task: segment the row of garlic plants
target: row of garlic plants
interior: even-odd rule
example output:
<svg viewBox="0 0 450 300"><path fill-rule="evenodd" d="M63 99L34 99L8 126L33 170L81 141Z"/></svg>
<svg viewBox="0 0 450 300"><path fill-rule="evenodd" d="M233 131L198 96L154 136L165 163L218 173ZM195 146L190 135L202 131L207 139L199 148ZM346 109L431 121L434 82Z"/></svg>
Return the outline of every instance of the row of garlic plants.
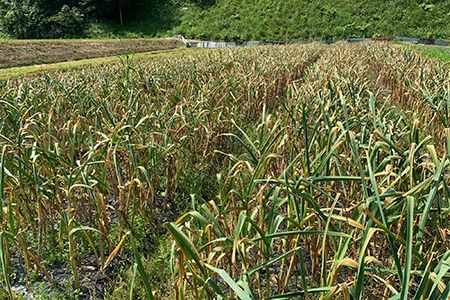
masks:
<svg viewBox="0 0 450 300"><path fill-rule="evenodd" d="M444 129L450 127L449 118L450 76L447 63L424 56L419 51L411 51L407 48L391 47L381 44L368 48L367 50L374 77L376 77L379 85L391 91L390 96L390 101L399 105L403 108L415 112L424 124L433 124L424 131L443 142L445 140Z"/></svg>
<svg viewBox="0 0 450 300"><path fill-rule="evenodd" d="M287 86L302 77L308 65L316 61L325 45L316 44L299 47L267 47L212 51L198 56L186 56L149 61L125 61L120 65L107 65L51 74L38 78L1 80L0 85L0 222L0 258L4 281L12 298L10 275L12 257L19 255L24 263L28 274L32 268L52 282L53 278L46 269L45 256L59 248L61 252L59 259L67 259L70 264L75 285L79 288L79 270L86 255L94 255L101 270L105 270L116 256L131 251L135 252L141 276L146 277L134 239L128 249L124 249L129 239L138 234L135 229L137 220L143 220L148 228L159 227L167 211L194 193L213 199L215 174L226 167L223 155L216 152L229 153L243 147L237 143L229 143L226 134L236 133L235 124L246 128L253 125L265 107L272 107L285 95ZM153 298L150 287L146 284L147 298Z"/></svg>
<svg viewBox="0 0 450 300"><path fill-rule="evenodd" d="M172 255L173 284L176 298L211 299L352 299L448 299L450 292L450 258L449 229L450 196L449 187L450 131L444 117L450 104L449 67L391 45L369 44L358 45L340 44L329 46L300 79L288 85L285 97L279 97L273 106L265 105L253 127L242 128L236 121L229 135L230 144L236 141L242 145L241 152L224 152L221 148L215 151L224 155L230 168L218 176L219 192L215 199L207 199L193 194L193 209L175 221L166 225L175 242Z"/></svg>

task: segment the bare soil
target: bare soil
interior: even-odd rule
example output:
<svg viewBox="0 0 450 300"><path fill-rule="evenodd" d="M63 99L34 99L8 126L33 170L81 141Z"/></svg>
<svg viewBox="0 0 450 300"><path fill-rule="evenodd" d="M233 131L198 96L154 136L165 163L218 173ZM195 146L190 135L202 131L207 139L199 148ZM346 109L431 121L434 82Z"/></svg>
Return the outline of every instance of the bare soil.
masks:
<svg viewBox="0 0 450 300"><path fill-rule="evenodd" d="M147 39L107 40L67 40L5 41L0 41L0 69L22 66L70 61L92 58L156 51L176 49L186 47L180 39L166 38L164 39L155 39L151 40Z"/></svg>

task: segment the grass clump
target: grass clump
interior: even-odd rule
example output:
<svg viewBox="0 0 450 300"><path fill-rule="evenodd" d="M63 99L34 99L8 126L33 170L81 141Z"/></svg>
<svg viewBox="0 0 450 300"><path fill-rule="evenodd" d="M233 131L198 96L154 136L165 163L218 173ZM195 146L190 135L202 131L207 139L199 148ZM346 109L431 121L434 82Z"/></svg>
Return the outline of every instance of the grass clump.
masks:
<svg viewBox="0 0 450 300"><path fill-rule="evenodd" d="M435 59L438 59L443 61L448 62L450 61L450 51L448 47L430 46L411 46L410 48L415 51L418 51L422 53L422 55Z"/></svg>
<svg viewBox="0 0 450 300"><path fill-rule="evenodd" d="M144 268L149 275L150 283L159 299L173 299L173 294L172 289L167 288L172 279L172 276L170 268L170 256L172 245L170 238L166 235L159 238L158 245L152 245L152 251L142 255L144 256L142 260ZM98 299L120 299L129 298L131 293L133 299L145 299L145 291L142 279L137 273L133 264L133 267L125 266L116 279L119 284L112 286L110 290L106 292L106 296Z"/></svg>

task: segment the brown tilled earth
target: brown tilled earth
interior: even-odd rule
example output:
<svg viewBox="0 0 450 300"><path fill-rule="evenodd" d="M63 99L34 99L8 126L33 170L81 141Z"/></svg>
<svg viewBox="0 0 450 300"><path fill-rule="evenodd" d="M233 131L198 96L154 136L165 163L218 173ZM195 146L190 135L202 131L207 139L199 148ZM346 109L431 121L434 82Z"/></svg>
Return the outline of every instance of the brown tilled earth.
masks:
<svg viewBox="0 0 450 300"><path fill-rule="evenodd" d="M15 41L0 41L0 69L7 68L40 64L45 64L91 58L147 52L176 49L186 47L180 39L166 38L162 39L146 40L147 39L124 40L71 40Z"/></svg>

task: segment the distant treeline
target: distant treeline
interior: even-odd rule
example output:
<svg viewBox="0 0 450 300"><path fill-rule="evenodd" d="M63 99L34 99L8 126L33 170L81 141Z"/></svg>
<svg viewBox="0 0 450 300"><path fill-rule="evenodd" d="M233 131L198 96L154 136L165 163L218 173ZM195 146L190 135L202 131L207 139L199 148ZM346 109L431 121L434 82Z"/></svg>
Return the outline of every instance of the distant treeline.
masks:
<svg viewBox="0 0 450 300"><path fill-rule="evenodd" d="M341 1L323 0L136 0L0 0L0 29L3 37L20 38L66 38L89 37L95 38L112 37L129 38L171 36L179 33L188 38L222 41L262 41L292 39L341 39L386 36L402 36L450 40L450 2L439 0L345 0Z"/></svg>

